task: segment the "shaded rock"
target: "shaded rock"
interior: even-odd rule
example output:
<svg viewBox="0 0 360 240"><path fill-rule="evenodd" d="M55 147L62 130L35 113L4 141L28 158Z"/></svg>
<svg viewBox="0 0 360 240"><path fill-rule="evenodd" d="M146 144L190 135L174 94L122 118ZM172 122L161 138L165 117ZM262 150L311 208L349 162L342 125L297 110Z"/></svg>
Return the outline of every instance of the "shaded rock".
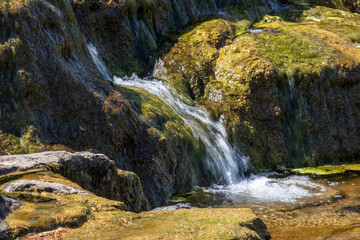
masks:
<svg viewBox="0 0 360 240"><path fill-rule="evenodd" d="M8 184L3 187L3 191L8 192L41 192L61 193L68 194L90 194L86 192L63 184L51 182L47 182L34 180L18 180L12 182Z"/></svg>
<svg viewBox="0 0 360 240"><path fill-rule="evenodd" d="M9 236L9 231L8 229L9 227L5 220L6 216L10 213L10 207L8 202L6 202L6 201L2 195L0 193L0 239L7 239L11 236Z"/></svg>
<svg viewBox="0 0 360 240"><path fill-rule="evenodd" d="M0 102L0 154L19 154L57 150L81 151L95 149L113 159L117 167L136 173L144 188L144 193L152 207L165 203L170 195L177 191L191 190L193 185L188 168L188 159L186 150L174 152L177 147L172 147L170 141L158 134L153 134L153 127L138 114L129 103L98 71L87 48L87 43L75 17L70 1L60 0L41 1L33 0L23 2L13 0L0 2L0 22L2 26L0 33ZM116 39L118 30L113 26L125 24L125 22L110 23L116 20L112 16L116 13L105 10L107 17L95 14L83 15L92 17L90 25L106 22L104 30L107 35L102 40L107 39L117 47L110 46L108 51L118 53L127 44L122 44L121 38ZM97 5L104 5L106 1L82 1L92 13L97 11ZM113 65L127 62L121 59ZM178 140L182 146L186 145L182 141ZM111 1L115 6L117 1ZM120 12L124 9L117 7ZM91 41L96 40L88 36Z"/></svg>
<svg viewBox="0 0 360 240"><path fill-rule="evenodd" d="M104 60L110 68L112 72L118 75L130 74L135 71L139 74L147 74L151 73L157 57L157 54L162 47L162 43L169 41L174 33L183 29L185 26L215 14L225 8L231 7L240 9L243 15L255 20L257 16L271 11L271 6L268 1L260 0L253 3L246 0L213 0L209 1L181 0L176 1L164 0L130 1L126 0L108 1L102 0L98 1L88 0L72 0L72 5L79 24L85 36L93 42L104 54Z"/></svg>
<svg viewBox="0 0 360 240"><path fill-rule="evenodd" d="M11 199L7 198L0 194L0 239L10 239L10 232L9 227L5 219L7 216L7 215L11 213L12 206L17 204L16 201Z"/></svg>
<svg viewBox="0 0 360 240"><path fill-rule="evenodd" d="M140 181L136 174L128 172L119 172L114 162L102 154L93 154L88 152L72 153L64 151L47 152L24 155L18 155L0 156L0 171L2 174L20 170L27 170L37 168L41 166L45 166L62 175L66 178L78 184L83 188L92 192L100 196L115 200L122 201L133 211L140 211L148 209L148 203L143 193ZM42 187L46 187L44 184Z"/></svg>

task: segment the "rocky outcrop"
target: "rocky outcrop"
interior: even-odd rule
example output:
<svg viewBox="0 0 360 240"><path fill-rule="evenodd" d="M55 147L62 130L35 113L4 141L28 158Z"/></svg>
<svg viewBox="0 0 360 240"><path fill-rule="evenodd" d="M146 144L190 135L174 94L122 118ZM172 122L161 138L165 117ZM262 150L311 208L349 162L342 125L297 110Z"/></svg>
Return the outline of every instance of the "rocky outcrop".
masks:
<svg viewBox="0 0 360 240"><path fill-rule="evenodd" d="M0 20L2 27L0 31L0 114L0 154L14 154L29 153L53 150L72 150L79 151L88 150L104 153L116 162L116 167L134 172L138 175L144 188L144 192L151 206L156 206L165 202L170 195L179 190L190 190L193 184L190 177L191 171L177 171L184 166L188 170L189 163L186 153L178 154L172 151L169 140L163 137L135 112L126 99L105 80L94 64L87 48L87 44L69 1L56 0L48 1L29 1L21 2L13 0L0 2Z"/></svg>
<svg viewBox="0 0 360 240"><path fill-rule="evenodd" d="M56 152L46 152L24 155L0 156L0 174L7 174L16 171L24 171L41 167L49 168L54 172L60 174L66 178L78 184L83 188L103 197L123 202L127 205L129 210L138 211L148 210L148 203L143 193L142 187L139 179L134 173L122 171L117 169L115 163L104 155L100 154L94 154L86 152L72 153L62 151ZM70 192L77 190L73 188L69 189L56 183L54 187L50 183L42 182L41 183L32 181L20 182L17 181L5 186L4 191L17 191L17 189L25 190L29 191L36 186L38 191L45 190L51 188L52 192L63 191Z"/></svg>
<svg viewBox="0 0 360 240"><path fill-rule="evenodd" d="M148 75L152 70L159 52L162 52L163 44L172 39L171 35L181 30L187 25L213 15L218 14L224 8L231 6L240 10L253 21L257 16L265 13L271 11L271 6L268 1L261 0L254 3L244 0L215 0L207 1L185 0L176 1L164 0L148 0L140 1L118 0L114 1L72 0L72 4L75 14L80 26L86 37L100 49L104 56L104 60L107 64L112 72L117 75L130 74L134 72Z"/></svg>
<svg viewBox="0 0 360 240"><path fill-rule="evenodd" d="M358 158L357 101L356 66L357 60L351 50L358 51L351 43L358 42L357 16L351 16L345 11L340 13L335 9L310 10L301 5L283 10L273 1L218 0L204 1L183 0L179 1L77 0L35 0L23 1L9 0L0 3L0 101L0 154L15 154L57 150L102 152L115 161L116 167L133 172L139 177L145 195L151 207L162 204L175 192L188 191L197 183L207 184L201 169L193 169L195 165L204 158L204 153L189 129L184 129L177 116L163 109L160 104L145 94L115 86L103 77L92 60L87 47L89 42L94 43L111 72L120 75L131 72L148 73L158 57L163 57L168 76L159 76L173 83L175 87L207 106L215 119L223 114L228 121L228 131L233 143L251 157L254 170L290 165L310 164ZM134 175L126 173L124 187L134 185L138 180ZM328 45L329 51L321 51L328 57L322 58L306 49L305 45L314 51ZM261 20L263 15L271 12L284 18L268 17ZM318 23L322 14L332 21ZM261 32L246 31L251 26ZM334 130L338 125L347 126L341 130ZM134 195L129 194L126 201L131 202ZM177 34L188 25L181 37ZM250 25L262 21L265 25ZM223 18L209 21L208 17ZM137 109L139 101L144 108ZM298 59L286 56L303 56ZM325 64L317 64L314 58ZM291 76L296 83L292 87ZM195 27L190 24L199 21ZM306 31L298 30L307 26ZM280 50L273 43L279 44Z"/></svg>
<svg viewBox="0 0 360 240"><path fill-rule="evenodd" d="M170 82L174 87L198 100L210 110L215 119L224 116L227 121L228 131L234 144L250 157L253 171L258 171L265 167L272 169L284 166L298 166L340 162L345 160L351 161L360 157L359 143L358 108L357 99L359 83L359 69L358 46L353 42L358 42L359 16L346 11L320 6L312 8L299 6L287 7L276 9L277 16L266 16L253 26L253 30L248 30L244 21L211 20L198 25L193 29L180 37L177 42L163 58L162 70L155 76Z"/></svg>

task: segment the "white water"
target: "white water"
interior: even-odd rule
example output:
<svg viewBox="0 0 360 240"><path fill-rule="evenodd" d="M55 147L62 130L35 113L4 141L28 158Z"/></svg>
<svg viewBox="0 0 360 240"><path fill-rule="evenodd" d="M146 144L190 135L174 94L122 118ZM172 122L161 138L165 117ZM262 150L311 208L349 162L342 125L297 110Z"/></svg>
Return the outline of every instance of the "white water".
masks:
<svg viewBox="0 0 360 240"><path fill-rule="evenodd" d="M269 178L265 176L257 176L253 175L251 178L230 186L220 186L216 188L211 188L205 191L214 194L225 194L227 198L236 203L268 203L275 202L294 203L298 200L307 197L322 195L325 190L323 186L314 183L310 181L309 177L305 176L291 176L284 178Z"/></svg>
<svg viewBox="0 0 360 240"><path fill-rule="evenodd" d="M216 194L225 194L230 199L240 202L294 202L301 198L322 194L323 188L319 185L312 183L308 177L294 176L281 179L271 179L264 176L251 176L250 179L244 180L243 173L247 167L249 159L234 149L228 141L228 137L222 120L218 122L211 121L208 113L203 107L197 106L190 106L184 103L178 96L176 92L163 82L150 77L150 78L141 79L135 75L131 77L121 78L115 76L113 79L108 75L106 67L99 58L96 49L93 45L89 44L88 48L96 65L105 78L117 84L127 87L135 87L143 89L156 96L160 99L177 114L192 131L193 135L200 141L204 143L206 149L207 157L204 163L204 169L209 172L214 183L212 187L206 190L209 193ZM189 208L190 204L177 204L176 206L166 208ZM160 67L156 71L166 71Z"/></svg>
<svg viewBox="0 0 360 240"><path fill-rule="evenodd" d="M223 123L210 120L209 114L207 112L203 107L197 106L193 107L185 104L169 86L163 82L152 78L142 79L134 75L131 77L124 78L114 77L114 83L124 86L141 88L156 96L175 112L191 130L194 136L199 140L204 143L207 156L204 165L205 170L210 173L213 183L230 185L239 182L243 177L243 173L247 164L247 159L234 149L228 141L228 137Z"/></svg>
<svg viewBox="0 0 360 240"><path fill-rule="evenodd" d="M109 75L106 67L99 57L97 49L89 42L88 47L95 64L107 80L112 81L116 84L127 87L135 87L143 89L156 96L175 112L191 130L194 136L205 145L206 154L206 158L204 162L204 167L211 182L217 184L224 184L229 185L237 183L243 178L243 173L246 169L248 159L239 152L234 149L228 141L228 137L223 122L215 122L211 120L205 108L198 106L193 107L186 104L181 100L173 89L163 82L152 78L146 78L142 79L134 74L130 77L122 78L114 76L113 80ZM159 62L156 71L165 71Z"/></svg>
<svg viewBox="0 0 360 240"><path fill-rule="evenodd" d="M112 81L112 79L109 74L107 68L103 62L99 57L99 54L96 48L90 42L87 46L89 51L91 55L93 60L101 74L109 81Z"/></svg>

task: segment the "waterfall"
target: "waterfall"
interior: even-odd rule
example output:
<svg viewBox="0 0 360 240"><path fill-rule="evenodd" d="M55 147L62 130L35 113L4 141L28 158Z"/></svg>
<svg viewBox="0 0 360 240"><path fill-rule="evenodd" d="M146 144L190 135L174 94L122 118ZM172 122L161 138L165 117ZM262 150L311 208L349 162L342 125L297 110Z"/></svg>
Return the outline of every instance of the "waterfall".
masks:
<svg viewBox="0 0 360 240"><path fill-rule="evenodd" d="M271 10L272 11L276 11L280 9L281 8L281 4L277 1L279 0L271 0L267 3L269 3Z"/></svg>
<svg viewBox="0 0 360 240"><path fill-rule="evenodd" d="M100 72L108 81L112 81L112 79L109 74L107 68L103 62L99 57L99 54L96 48L90 43L88 44L87 45L88 49L95 64Z"/></svg>
<svg viewBox="0 0 360 240"><path fill-rule="evenodd" d="M113 83L126 87L134 87L143 89L159 98L165 104L173 110L191 130L194 137L205 145L206 154L206 158L203 163L203 167L208 176L209 180L214 184L222 184L231 185L239 182L244 176L247 166L248 158L244 156L229 143L227 133L224 124L223 118L216 122L211 120L209 115L205 108L200 106L191 106L186 104L179 98L179 94L167 84L151 77L145 78L140 78L134 74L130 77L121 78L114 76ZM88 48L95 63L99 70L107 80L112 81L105 66L99 57L96 49L92 44L88 44Z"/></svg>
<svg viewBox="0 0 360 240"><path fill-rule="evenodd" d="M123 86L129 86L143 89L156 96L175 112L191 130L194 136L199 140L204 143L206 152L206 158L204 162L204 166L205 172L209 172L215 184L225 184L229 185L237 183L242 179L247 163L248 159L245 157L238 151L232 147L228 140L227 132L223 123L223 119L217 122L210 120L209 114L204 107L198 106L190 106L186 104L178 97L178 93L165 83L161 81L151 78L142 79L134 74L130 77L121 78L114 76L114 83Z"/></svg>

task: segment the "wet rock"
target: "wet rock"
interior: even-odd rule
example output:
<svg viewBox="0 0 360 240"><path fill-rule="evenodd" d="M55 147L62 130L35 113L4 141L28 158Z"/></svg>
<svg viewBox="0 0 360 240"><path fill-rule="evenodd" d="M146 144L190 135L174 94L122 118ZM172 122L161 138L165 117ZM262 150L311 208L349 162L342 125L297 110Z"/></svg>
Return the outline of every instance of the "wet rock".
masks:
<svg viewBox="0 0 360 240"><path fill-rule="evenodd" d="M6 201L2 195L0 195L0 239L7 239L11 236L9 236L8 225L5 221L6 216L10 213L10 210L8 202L6 202Z"/></svg>
<svg viewBox="0 0 360 240"><path fill-rule="evenodd" d="M113 159L117 167L129 171L135 172L140 179L145 194L151 206L157 206L163 204L173 192L190 190L194 184L190 175L187 151L171 146L170 140L158 134L152 134L153 127L139 115L127 100L98 71L87 48L86 35L90 41L97 39L98 29L100 41L109 40L107 46L109 57L113 52L122 57L121 49L131 49L126 42L132 43L135 38L127 38L127 23L119 20L129 18L121 4L116 6L116 1L111 1L107 10L106 1L77 1L72 4L84 4L85 12L89 11L95 14L84 14L81 19L75 18L73 7L78 16L77 6L71 6L70 1L37 1L33 0L22 2L12 0L0 3L0 22L3 23L0 33L0 114L0 154L22 154L55 150L64 150L81 151L95 149ZM136 5L140 8L139 17L153 7L144 8L141 1ZM79 28L79 21L81 26L88 24L94 26L94 38L90 30ZM112 62L113 67L128 61L122 58L117 62ZM125 27L124 32L118 30L116 26ZM131 16L137 15L137 6ZM184 149L182 140L176 140ZM122 18L115 17L117 10ZM119 1L126 4L134 1ZM148 32L139 30L140 34Z"/></svg>

